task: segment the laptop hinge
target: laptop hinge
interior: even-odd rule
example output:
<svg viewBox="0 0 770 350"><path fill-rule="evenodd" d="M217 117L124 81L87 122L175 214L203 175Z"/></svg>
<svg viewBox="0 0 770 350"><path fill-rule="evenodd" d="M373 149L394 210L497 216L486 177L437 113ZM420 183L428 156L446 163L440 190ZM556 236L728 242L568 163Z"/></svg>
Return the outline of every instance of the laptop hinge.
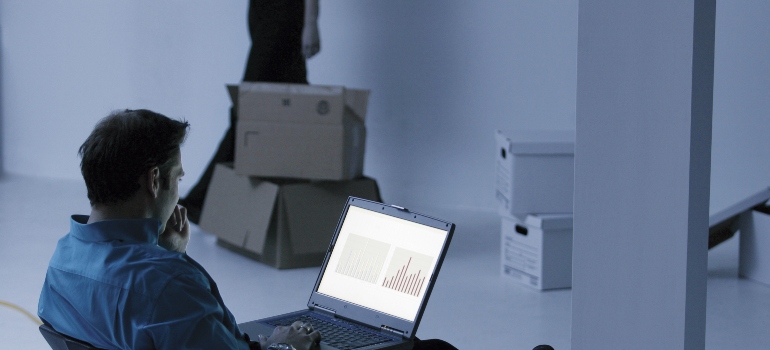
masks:
<svg viewBox="0 0 770 350"><path fill-rule="evenodd" d="M323 307L317 304L315 304L314 307L314 311L319 311L323 314L326 314L327 316L336 317L336 311L334 310Z"/></svg>
<svg viewBox="0 0 770 350"><path fill-rule="evenodd" d="M382 325L381 327L381 331L385 332L390 333L397 336L401 338L404 338L404 332L400 330L391 327L385 326L387 325Z"/></svg>

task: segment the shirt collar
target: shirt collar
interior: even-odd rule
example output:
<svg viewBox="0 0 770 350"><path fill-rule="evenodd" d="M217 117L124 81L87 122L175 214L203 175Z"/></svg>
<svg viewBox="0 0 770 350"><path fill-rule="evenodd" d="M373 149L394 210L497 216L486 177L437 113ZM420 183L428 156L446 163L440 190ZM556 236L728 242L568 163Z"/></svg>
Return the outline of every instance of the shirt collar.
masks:
<svg viewBox="0 0 770 350"><path fill-rule="evenodd" d="M161 225L160 220L154 218L142 219L122 219L106 220L88 223L89 216L85 215L72 215L70 222L70 234L81 240L97 242L103 242L115 240L120 240L138 243L149 243L157 246Z"/></svg>

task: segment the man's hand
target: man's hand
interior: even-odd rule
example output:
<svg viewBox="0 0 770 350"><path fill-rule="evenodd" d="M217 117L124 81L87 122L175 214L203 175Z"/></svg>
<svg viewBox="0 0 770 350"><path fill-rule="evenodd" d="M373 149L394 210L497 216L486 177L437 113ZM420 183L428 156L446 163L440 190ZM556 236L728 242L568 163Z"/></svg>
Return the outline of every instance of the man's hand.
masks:
<svg viewBox="0 0 770 350"><path fill-rule="evenodd" d="M320 38L318 26L318 21L319 7L318 0L305 0L305 8L302 38L302 53L305 59L309 59L320 51Z"/></svg>
<svg viewBox="0 0 770 350"><path fill-rule="evenodd" d="M268 338L262 335L257 336L262 349L267 349L270 344L277 343L287 343L293 346L298 350L303 350L318 349L321 338L320 333L314 329L310 323L304 323L300 321L296 321L290 326L279 326L275 328L271 336Z"/></svg>
<svg viewBox="0 0 770 350"><path fill-rule="evenodd" d="M165 249L182 253L185 253L190 237L190 228L186 208L179 205L177 205L167 223L164 232L159 236L158 244Z"/></svg>
<svg viewBox="0 0 770 350"><path fill-rule="evenodd" d="M302 53L306 60L312 57L320 51L320 37L317 23L306 23L303 29L302 42Z"/></svg>

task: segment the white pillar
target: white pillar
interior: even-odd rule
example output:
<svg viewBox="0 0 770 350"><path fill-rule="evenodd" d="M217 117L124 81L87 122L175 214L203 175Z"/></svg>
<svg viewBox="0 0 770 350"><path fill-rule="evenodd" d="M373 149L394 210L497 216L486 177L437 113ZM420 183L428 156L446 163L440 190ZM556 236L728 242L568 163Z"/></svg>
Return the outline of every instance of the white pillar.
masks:
<svg viewBox="0 0 770 350"><path fill-rule="evenodd" d="M637 0L633 1L581 0L579 4L577 87L572 315L572 350L629 349L703 349L705 345L707 242L709 205L715 0Z"/></svg>

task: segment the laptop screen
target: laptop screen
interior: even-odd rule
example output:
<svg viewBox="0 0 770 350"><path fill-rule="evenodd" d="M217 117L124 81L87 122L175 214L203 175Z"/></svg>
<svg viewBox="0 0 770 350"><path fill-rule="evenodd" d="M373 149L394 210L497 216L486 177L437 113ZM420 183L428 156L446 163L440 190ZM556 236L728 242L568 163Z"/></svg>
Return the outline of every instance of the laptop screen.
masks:
<svg viewBox="0 0 770 350"><path fill-rule="evenodd" d="M334 248L326 266L317 289L318 293L349 302L405 320L414 322L429 284L429 280L434 272L449 232L429 226L351 205L342 223Z"/></svg>

